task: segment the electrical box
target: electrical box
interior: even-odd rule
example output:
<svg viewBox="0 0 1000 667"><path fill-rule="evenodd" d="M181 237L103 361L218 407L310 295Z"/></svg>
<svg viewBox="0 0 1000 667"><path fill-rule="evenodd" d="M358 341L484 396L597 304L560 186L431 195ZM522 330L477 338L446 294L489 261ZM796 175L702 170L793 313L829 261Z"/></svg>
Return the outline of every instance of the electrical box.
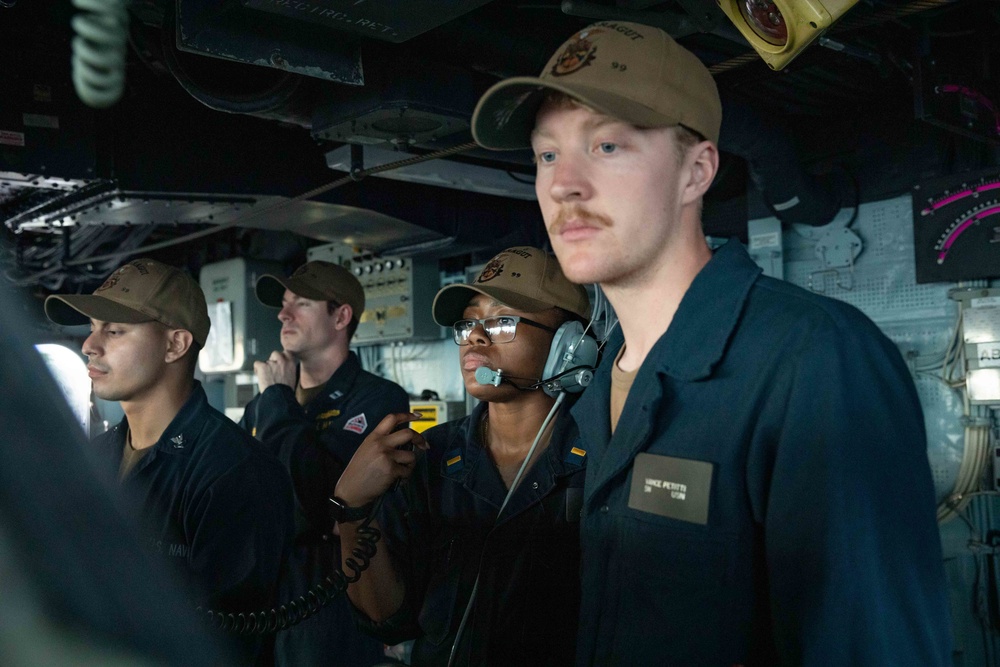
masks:
<svg viewBox="0 0 1000 667"><path fill-rule="evenodd" d="M237 372L224 375L223 397L224 403L224 414L235 422L239 422L243 415L246 406L258 394L258 387L256 377L253 372Z"/></svg>
<svg viewBox="0 0 1000 667"><path fill-rule="evenodd" d="M352 343L357 345L376 344L408 340L430 340L443 338L443 328L436 324L432 318L431 307L440 284L440 276L436 261L416 261L410 258L384 256L377 258L355 257L349 266L365 290L366 305Z"/></svg>
<svg viewBox="0 0 1000 667"><path fill-rule="evenodd" d="M203 266L198 280L205 295L211 322L211 328L206 344L199 357L199 368L204 373L225 373L253 369L253 361L267 358L273 350L281 349L280 330L276 309L265 306L258 301L255 294L255 285L258 278L265 273L281 274L280 264L236 258Z"/></svg>
<svg viewBox="0 0 1000 667"><path fill-rule="evenodd" d="M783 239L780 219L774 217L748 221L748 251L752 259L762 268L764 275L784 279Z"/></svg>
<svg viewBox="0 0 1000 667"><path fill-rule="evenodd" d="M1000 405L1000 288L958 288L950 291L949 296L960 303L962 318L962 333L965 353L966 383L969 401L973 404Z"/></svg>
<svg viewBox="0 0 1000 667"><path fill-rule="evenodd" d="M464 401L410 401L410 412L418 412L422 415L421 419L409 422L409 427L418 432L422 432L434 426L463 417L466 413Z"/></svg>

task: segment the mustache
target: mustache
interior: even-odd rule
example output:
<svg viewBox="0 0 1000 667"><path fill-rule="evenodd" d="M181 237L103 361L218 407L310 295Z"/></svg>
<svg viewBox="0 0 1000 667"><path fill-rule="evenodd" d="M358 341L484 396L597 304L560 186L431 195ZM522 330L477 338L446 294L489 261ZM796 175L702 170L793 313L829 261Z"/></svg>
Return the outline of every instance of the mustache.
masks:
<svg viewBox="0 0 1000 667"><path fill-rule="evenodd" d="M580 205L571 205L560 209L548 233L558 236L571 219L581 221L585 224L594 227L605 228L613 226L612 220L607 216L592 212Z"/></svg>

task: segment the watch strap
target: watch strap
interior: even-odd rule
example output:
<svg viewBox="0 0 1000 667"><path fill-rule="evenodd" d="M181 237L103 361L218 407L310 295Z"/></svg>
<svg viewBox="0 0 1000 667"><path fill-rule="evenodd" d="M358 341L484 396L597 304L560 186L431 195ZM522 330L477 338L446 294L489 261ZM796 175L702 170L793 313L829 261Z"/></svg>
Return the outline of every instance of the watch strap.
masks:
<svg viewBox="0 0 1000 667"><path fill-rule="evenodd" d="M368 516L374 506L374 502L370 502L364 505L357 507L350 506L344 501L336 496L329 497L329 510L331 519L335 522L353 522L361 520Z"/></svg>

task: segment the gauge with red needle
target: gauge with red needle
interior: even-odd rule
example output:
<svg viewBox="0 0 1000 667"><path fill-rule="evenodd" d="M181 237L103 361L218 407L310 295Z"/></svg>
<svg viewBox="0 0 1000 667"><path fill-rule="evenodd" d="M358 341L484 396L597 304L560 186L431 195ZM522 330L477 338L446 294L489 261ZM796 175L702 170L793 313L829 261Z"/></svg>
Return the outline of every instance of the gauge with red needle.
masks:
<svg viewBox="0 0 1000 667"><path fill-rule="evenodd" d="M995 170L948 177L921 184L914 189L913 200L914 235L918 283L965 280L1000 277L1000 174Z"/></svg>

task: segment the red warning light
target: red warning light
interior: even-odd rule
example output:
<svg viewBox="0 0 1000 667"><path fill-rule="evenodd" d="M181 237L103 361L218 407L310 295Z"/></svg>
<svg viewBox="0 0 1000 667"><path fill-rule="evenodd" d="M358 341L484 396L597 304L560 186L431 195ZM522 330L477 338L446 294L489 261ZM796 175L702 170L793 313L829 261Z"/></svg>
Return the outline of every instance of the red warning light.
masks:
<svg viewBox="0 0 1000 667"><path fill-rule="evenodd" d="M762 39L773 45L782 46L787 43L788 36L786 22L781 12L772 0L740 0L738 4L741 13L748 26Z"/></svg>

